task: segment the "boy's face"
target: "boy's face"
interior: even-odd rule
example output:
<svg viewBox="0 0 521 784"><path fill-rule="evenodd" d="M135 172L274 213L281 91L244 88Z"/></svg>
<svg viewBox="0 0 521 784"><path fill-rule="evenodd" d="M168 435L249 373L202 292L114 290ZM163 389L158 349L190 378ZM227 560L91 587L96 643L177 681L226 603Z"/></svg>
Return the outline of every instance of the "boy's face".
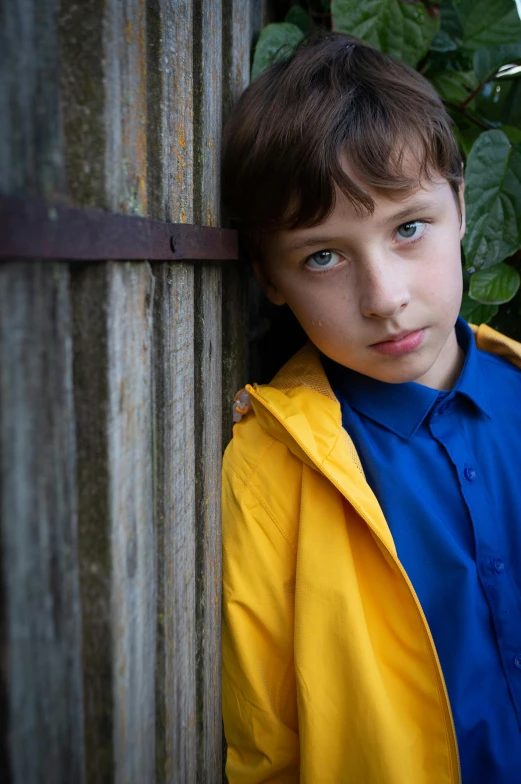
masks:
<svg viewBox="0 0 521 784"><path fill-rule="evenodd" d="M264 262L256 267L258 277L270 299L277 304L288 304L312 342L331 359L362 374L390 383L416 382L438 389L449 389L456 379L462 365L462 355L457 343L454 327L460 307L462 292L460 241L464 232L463 187L460 194L461 216L452 189L446 180L437 177L400 200L366 189L375 201L374 214L361 216L343 194L338 190L335 209L325 221L316 227L276 232L267 238Z"/></svg>

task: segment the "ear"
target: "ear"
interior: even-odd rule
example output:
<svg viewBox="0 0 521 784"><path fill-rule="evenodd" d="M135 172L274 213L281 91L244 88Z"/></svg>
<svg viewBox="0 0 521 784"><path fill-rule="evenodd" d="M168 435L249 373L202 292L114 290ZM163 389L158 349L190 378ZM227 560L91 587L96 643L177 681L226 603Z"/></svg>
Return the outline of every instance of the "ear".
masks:
<svg viewBox="0 0 521 784"><path fill-rule="evenodd" d="M460 208L461 221L460 236L460 240L462 240L466 230L466 219L465 202L464 197L465 185L464 181L462 181L458 192L458 196Z"/></svg>
<svg viewBox="0 0 521 784"><path fill-rule="evenodd" d="M256 280L260 287L271 302L276 305L283 305L286 301L269 276L266 264L258 261L253 261L252 264Z"/></svg>

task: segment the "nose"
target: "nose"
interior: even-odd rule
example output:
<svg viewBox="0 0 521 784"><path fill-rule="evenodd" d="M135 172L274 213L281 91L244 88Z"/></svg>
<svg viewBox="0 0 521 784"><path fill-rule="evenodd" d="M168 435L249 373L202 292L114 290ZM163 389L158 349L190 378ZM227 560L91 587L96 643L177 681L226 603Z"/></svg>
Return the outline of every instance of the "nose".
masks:
<svg viewBox="0 0 521 784"><path fill-rule="evenodd" d="M409 287L406 272L401 264L386 254L373 256L362 263L360 271L360 308L363 315L370 318L389 319L396 315L407 306L410 300Z"/></svg>

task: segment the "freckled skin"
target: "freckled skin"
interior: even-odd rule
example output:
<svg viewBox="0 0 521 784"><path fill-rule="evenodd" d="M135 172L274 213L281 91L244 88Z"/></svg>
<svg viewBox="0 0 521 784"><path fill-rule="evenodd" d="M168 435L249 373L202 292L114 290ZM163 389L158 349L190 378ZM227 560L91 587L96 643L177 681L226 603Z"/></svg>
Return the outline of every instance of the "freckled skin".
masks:
<svg viewBox="0 0 521 784"><path fill-rule="evenodd" d="M463 186L460 191L459 208L449 183L440 177L423 183L417 190L398 200L365 188L375 201L374 214L361 216L342 193L338 191L335 209L324 222L315 227L274 233L267 239L263 262L255 265L258 280L275 304L288 304L312 342L326 355L340 364L371 377L390 383L416 382L438 389L450 389L458 375L464 360L456 339L454 327L461 303L462 281L460 241L464 233ZM423 338L419 347L401 356L388 356L375 351L374 344L398 335L423 330ZM314 242L296 250L291 246L304 241ZM326 268L318 265L329 258Z"/></svg>

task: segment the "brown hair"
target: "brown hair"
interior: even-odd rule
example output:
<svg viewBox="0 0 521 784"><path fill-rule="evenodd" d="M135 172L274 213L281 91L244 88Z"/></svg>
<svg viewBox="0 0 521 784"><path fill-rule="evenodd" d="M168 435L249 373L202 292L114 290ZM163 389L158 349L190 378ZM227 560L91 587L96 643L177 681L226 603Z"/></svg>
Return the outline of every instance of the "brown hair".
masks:
<svg viewBox="0 0 521 784"><path fill-rule="evenodd" d="M296 50L289 59L269 66L244 92L224 130L222 182L223 203L250 249L259 250L262 233L315 225L325 219L334 207L335 183L360 212L373 211L374 203L369 194L349 177L341 166L344 155L358 179L377 191L407 192L418 185L420 179L436 174L446 178L457 195L462 179L462 162L451 128L451 122L437 93L423 76L397 59L383 54L357 38L339 33L326 33L312 39ZM410 152L418 159L419 171L413 177L404 168L404 156Z"/></svg>

